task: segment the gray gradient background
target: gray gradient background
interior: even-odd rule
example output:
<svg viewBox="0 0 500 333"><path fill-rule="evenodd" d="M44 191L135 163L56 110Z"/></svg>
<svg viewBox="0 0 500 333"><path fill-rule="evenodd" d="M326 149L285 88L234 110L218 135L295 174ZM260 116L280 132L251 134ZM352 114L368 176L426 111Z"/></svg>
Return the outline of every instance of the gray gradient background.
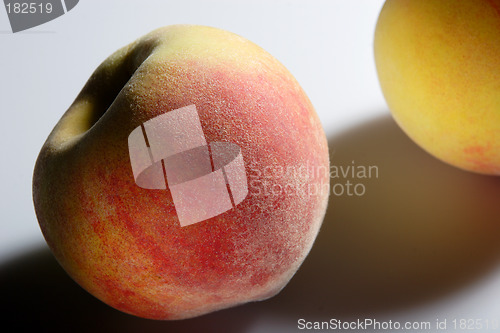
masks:
<svg viewBox="0 0 500 333"><path fill-rule="evenodd" d="M228 332L292 332L297 330L297 319L316 320L368 318L397 321L430 321L434 324L437 319L500 319L500 267L497 262L500 251L500 178L474 175L454 169L432 158L412 143L392 121L377 81L372 50L374 28L383 0L164 1L160 0L126 1L83 0L68 13L50 22L23 32L12 34L4 8L0 8L0 97L2 161L0 165L0 287L3 305L0 314L0 324L10 320L36 324L40 331L78 326L73 331L108 331L112 328L125 332L213 331ZM294 74L313 102L324 125L332 152L332 164L378 165L380 177L365 182L367 193L363 198L333 197L321 233L309 257L292 281L277 297L265 302L255 303L182 322L153 322L122 314L100 303L69 280L49 253L37 224L31 197L31 177L38 151L55 124L74 99L94 69L112 52L155 28L176 23L204 24L229 30L250 39L274 55Z"/></svg>

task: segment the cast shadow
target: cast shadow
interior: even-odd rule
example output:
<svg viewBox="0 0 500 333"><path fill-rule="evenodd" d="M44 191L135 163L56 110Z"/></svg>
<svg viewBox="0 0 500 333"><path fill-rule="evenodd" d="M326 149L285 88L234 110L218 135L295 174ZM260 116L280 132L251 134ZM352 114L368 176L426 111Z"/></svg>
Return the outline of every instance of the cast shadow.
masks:
<svg viewBox="0 0 500 333"><path fill-rule="evenodd" d="M89 294L72 281L57 263L46 246L0 265L0 283L2 327L16 327L16 331L36 326L36 332L200 332L247 332L255 330L260 325L269 325L287 332L297 330L297 319L318 320L361 318L371 315L373 319L383 312L418 305L447 295L476 281L499 263L500 249L500 177L488 177L465 172L449 166L431 157L410 141L389 116L383 116L330 138L331 164L337 166L375 166L378 170L378 179L372 170L372 178L334 179L333 184L362 184L366 192L363 196L332 195L322 228L311 252L299 271L280 294L266 301L252 303L188 320L165 322L142 319L122 313L107 306Z"/></svg>
<svg viewBox="0 0 500 333"><path fill-rule="evenodd" d="M375 316L394 310L400 311L442 297L475 281L500 263L500 177L479 175L454 168L432 157L417 146L404 134L390 116L386 115L351 129L329 139L331 165L347 167L356 166L356 175L332 179L331 190L340 195L342 187L347 191L347 180L351 183L351 195L357 183L358 194L365 190L364 196L331 195L328 210L319 235L309 256L288 286L273 301L286 317L328 319L333 317L348 319L363 318L370 315ZM373 165L371 178L361 178L359 166L368 168Z"/></svg>
<svg viewBox="0 0 500 333"><path fill-rule="evenodd" d="M179 332L221 332L225 333L238 332L244 332L251 318L248 314L249 310L242 307L237 307L188 320L174 321L157 321L140 318L123 313L108 306L91 295L73 281L60 266L46 245L0 265L0 293L1 297L0 314L0 327L14 332L74 332L78 333L119 332L125 333L132 332L158 333Z"/></svg>

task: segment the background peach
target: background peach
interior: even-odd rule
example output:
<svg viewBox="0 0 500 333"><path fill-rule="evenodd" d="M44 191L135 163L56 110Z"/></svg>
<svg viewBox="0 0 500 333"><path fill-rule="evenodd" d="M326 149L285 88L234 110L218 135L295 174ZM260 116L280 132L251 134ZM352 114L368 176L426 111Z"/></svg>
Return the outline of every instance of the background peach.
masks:
<svg viewBox="0 0 500 333"><path fill-rule="evenodd" d="M412 139L431 154L448 163L461 168L485 174L500 175L500 56L500 0L436 1L387 0L381 12L375 34L375 57L380 83L388 104L397 122Z"/></svg>

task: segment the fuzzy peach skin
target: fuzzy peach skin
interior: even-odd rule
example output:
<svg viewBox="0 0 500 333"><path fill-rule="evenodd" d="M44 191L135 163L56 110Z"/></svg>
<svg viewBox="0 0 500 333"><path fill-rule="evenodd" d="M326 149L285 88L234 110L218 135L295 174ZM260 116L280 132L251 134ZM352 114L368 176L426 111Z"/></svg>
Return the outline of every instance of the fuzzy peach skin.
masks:
<svg viewBox="0 0 500 333"><path fill-rule="evenodd" d="M35 167L33 185L34 205L43 235L60 264L77 283L104 302L123 312L151 319L176 319L189 318L250 301L266 299L278 293L291 278L307 255L319 230L327 205L329 159L325 134L311 103L292 75L274 58L256 45L234 34L210 27L183 25L174 25L155 30L113 54L98 67L74 102L55 127L42 148ZM241 148L248 180L249 194L239 205L223 214L186 227L180 227L170 191L142 189L134 181L128 149L128 137L132 130L151 118L191 104L196 105L207 142L225 141L235 143Z"/></svg>
<svg viewBox="0 0 500 333"><path fill-rule="evenodd" d="M388 0L381 11L376 28L374 47L375 60L382 90L395 119L405 132L418 144L437 158L460 168L484 174L500 175L500 0L469 0L465 1L447 0Z"/></svg>

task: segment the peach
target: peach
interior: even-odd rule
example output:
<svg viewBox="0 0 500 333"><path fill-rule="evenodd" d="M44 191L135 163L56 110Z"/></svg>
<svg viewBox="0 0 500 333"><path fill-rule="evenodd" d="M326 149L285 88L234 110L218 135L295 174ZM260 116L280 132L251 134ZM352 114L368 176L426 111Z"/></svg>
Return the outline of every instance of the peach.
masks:
<svg viewBox="0 0 500 333"><path fill-rule="evenodd" d="M483 174L500 175L500 0L478 0L462 1L444 0L436 1L388 0L381 11L376 28L374 47L375 60L382 91L396 121L415 142L434 156L454 166Z"/></svg>
<svg viewBox="0 0 500 333"><path fill-rule="evenodd" d="M188 318L251 301L266 299L278 293L289 281L311 249L325 213L329 191L329 160L326 138L313 106L293 76L274 58L258 46L234 34L214 28L188 25L176 25L158 29L114 53L97 68L73 103L55 127L42 148L34 170L33 195L37 218L46 241L61 265L78 284L108 305L127 313L151 319L177 319ZM242 189L239 201L233 200L231 208L182 226L177 204L168 173L171 160L158 160L159 172L167 170L168 185L139 186L141 180L136 176L129 141L132 131L141 138L141 128L150 134L147 123L155 120L165 135L177 131L177 143L162 141L160 147L185 146L199 139L193 133L203 134L207 143L223 142L240 148L239 174L233 177L225 167L223 188L214 188L208 183L196 189L216 194L209 198L215 208L220 203L219 191ZM199 123L186 130L163 119L177 114L173 111L190 109ZM194 208L201 204L195 190L184 200ZM193 163L183 165L187 172L195 172L201 160L195 159ZM159 138L150 136L148 148ZM212 164L212 175L219 168ZM205 213L214 207L204 206Z"/></svg>

